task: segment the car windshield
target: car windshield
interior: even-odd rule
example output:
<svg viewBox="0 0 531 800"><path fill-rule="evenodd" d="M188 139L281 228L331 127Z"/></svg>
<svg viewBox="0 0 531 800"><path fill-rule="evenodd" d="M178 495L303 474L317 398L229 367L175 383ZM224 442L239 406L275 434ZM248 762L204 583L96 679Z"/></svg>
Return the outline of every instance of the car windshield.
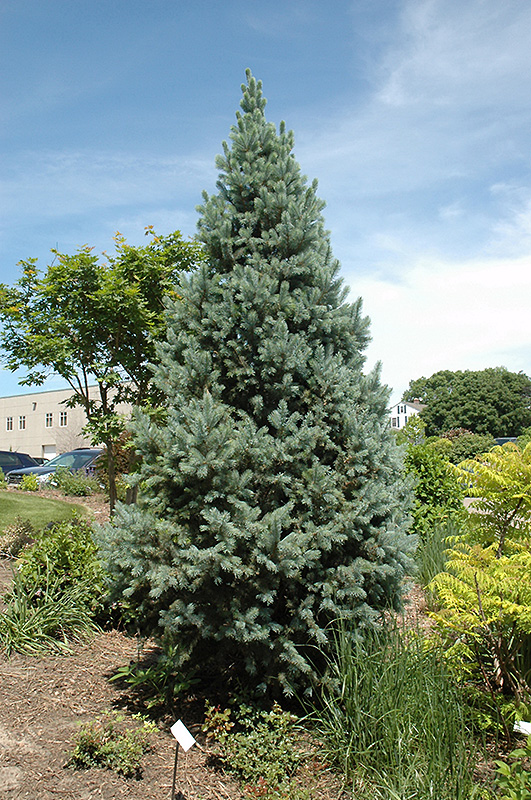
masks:
<svg viewBox="0 0 531 800"><path fill-rule="evenodd" d="M69 469L80 469L88 462L94 458L95 454L94 452L83 452L70 452L56 457L47 462L45 466L63 467Z"/></svg>

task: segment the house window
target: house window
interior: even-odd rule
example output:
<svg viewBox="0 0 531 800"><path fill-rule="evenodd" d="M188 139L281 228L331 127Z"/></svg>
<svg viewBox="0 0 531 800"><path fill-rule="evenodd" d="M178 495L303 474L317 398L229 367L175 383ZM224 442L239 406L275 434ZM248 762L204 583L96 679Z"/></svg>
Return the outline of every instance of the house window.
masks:
<svg viewBox="0 0 531 800"><path fill-rule="evenodd" d="M397 418L392 418L392 427L396 428L397 426Z"/></svg>
<svg viewBox="0 0 531 800"><path fill-rule="evenodd" d="M13 417L7 417L6 420L6 430L8 431L12 431L13 429Z"/></svg>
<svg viewBox="0 0 531 800"><path fill-rule="evenodd" d="M53 413L49 412L47 412L45 416L45 427L48 428L52 428L53 426Z"/></svg>
<svg viewBox="0 0 531 800"><path fill-rule="evenodd" d="M60 427L64 427L68 425L68 420L67 411L62 411L60 412L60 416L59 423Z"/></svg>
<svg viewBox="0 0 531 800"><path fill-rule="evenodd" d="M20 415L18 421L18 426L19 430L25 430L26 426L26 418L24 415Z"/></svg>
<svg viewBox="0 0 531 800"><path fill-rule="evenodd" d="M408 417L406 416L405 415L404 424L407 424L408 421Z"/></svg>

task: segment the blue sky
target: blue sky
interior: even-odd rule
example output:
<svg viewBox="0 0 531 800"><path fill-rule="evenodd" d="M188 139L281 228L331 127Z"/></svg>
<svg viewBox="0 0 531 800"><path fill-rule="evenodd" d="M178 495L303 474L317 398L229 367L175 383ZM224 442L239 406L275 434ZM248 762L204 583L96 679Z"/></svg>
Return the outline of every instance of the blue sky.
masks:
<svg viewBox="0 0 531 800"><path fill-rule="evenodd" d="M317 178L334 250L353 298L362 295L374 338L367 352L367 368L381 360L384 378L397 400L412 379L443 369L477 369L502 365L531 374L531 46L531 4L526 0L332 0L224 0L0 0L0 204L0 282L15 282L20 260L35 256L44 268L54 247L68 253L87 243L100 251L112 249L112 235L119 230L133 243L142 243L147 224L164 234L178 228L187 236L194 235L202 189L213 192L217 176L214 161L234 119L247 66L263 83L269 121L285 120L295 134L295 153L306 175ZM0 370L0 396L22 392L14 375Z"/></svg>

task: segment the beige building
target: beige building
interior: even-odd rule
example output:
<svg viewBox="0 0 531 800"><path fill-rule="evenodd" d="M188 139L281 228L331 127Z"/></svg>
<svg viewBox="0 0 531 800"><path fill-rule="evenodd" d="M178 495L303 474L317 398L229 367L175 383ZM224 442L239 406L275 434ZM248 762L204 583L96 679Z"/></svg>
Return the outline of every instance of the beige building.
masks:
<svg viewBox="0 0 531 800"><path fill-rule="evenodd" d="M90 446L90 439L82 434L82 430L87 420L83 409L79 406L68 408L64 402L73 395L71 388L5 397L0 397L0 450L9 450L27 453L34 457L47 459L78 447ZM127 416L130 412L130 406L124 404L119 410ZM98 398L98 390L96 386L90 388L91 397Z"/></svg>

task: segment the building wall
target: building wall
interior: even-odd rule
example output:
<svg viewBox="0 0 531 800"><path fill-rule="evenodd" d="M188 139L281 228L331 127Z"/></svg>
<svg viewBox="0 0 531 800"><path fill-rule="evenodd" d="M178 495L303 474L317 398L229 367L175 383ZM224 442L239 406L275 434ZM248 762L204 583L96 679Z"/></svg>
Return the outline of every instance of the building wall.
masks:
<svg viewBox="0 0 531 800"><path fill-rule="evenodd" d="M62 389L0 398L0 450L9 450L23 452L35 457L49 458L78 447L90 446L91 442L81 431L86 423L86 416L82 407L67 408L65 401L73 395L70 389ZM118 410L128 416L131 407L123 403ZM98 388L90 386L90 397L98 398Z"/></svg>

